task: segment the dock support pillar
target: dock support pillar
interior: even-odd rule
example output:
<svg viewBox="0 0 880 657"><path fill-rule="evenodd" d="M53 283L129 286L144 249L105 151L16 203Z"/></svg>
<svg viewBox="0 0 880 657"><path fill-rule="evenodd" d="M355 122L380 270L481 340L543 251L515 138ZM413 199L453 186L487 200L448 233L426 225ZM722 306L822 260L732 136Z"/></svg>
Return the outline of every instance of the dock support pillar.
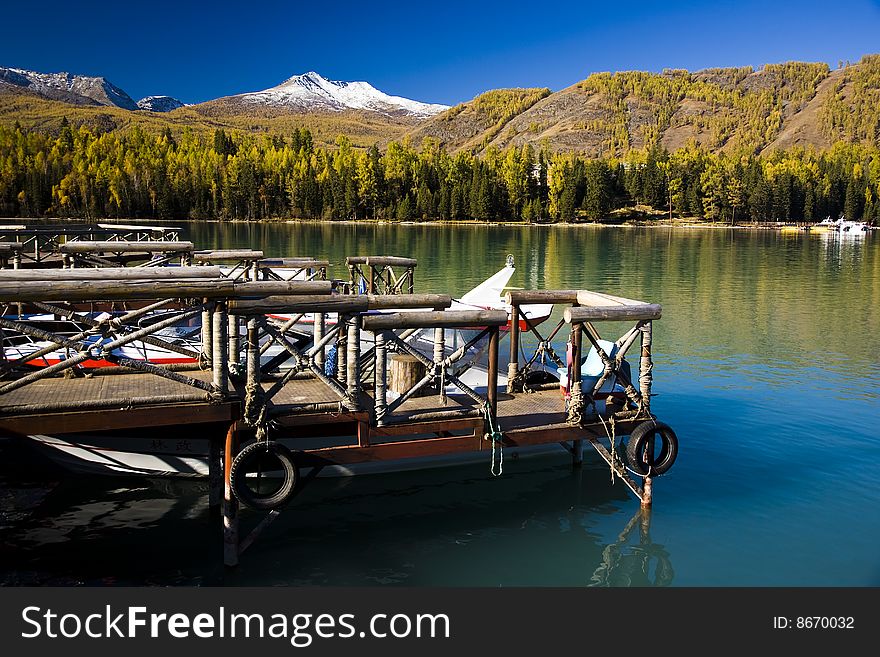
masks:
<svg viewBox="0 0 880 657"><path fill-rule="evenodd" d="M212 314L207 299L205 299L201 317L201 337L202 355L206 365L211 363L213 342L212 339Z"/></svg>
<svg viewBox="0 0 880 657"><path fill-rule="evenodd" d="M228 360L231 364L240 362L240 357L239 353L240 349L240 331L239 316L230 314L228 317Z"/></svg>
<svg viewBox="0 0 880 657"><path fill-rule="evenodd" d="M375 357L374 380L375 399L374 410L376 422L377 426L383 426L387 410L387 354L385 333L381 330L374 333Z"/></svg>
<svg viewBox="0 0 880 657"><path fill-rule="evenodd" d="M360 315L354 314L348 317L347 330L348 334L346 347L347 375L346 383L347 385L347 396L352 408L357 410L360 406L360 390L361 386L360 379Z"/></svg>
<svg viewBox="0 0 880 657"><path fill-rule="evenodd" d="M516 382L518 371L518 363L520 336L519 317L519 305L512 303L511 310L510 339L510 356L507 375L507 393L511 394L519 391L520 386Z"/></svg>
<svg viewBox="0 0 880 657"><path fill-rule="evenodd" d="M338 329L336 337L336 379L342 386L347 388L347 351L346 347L347 341L347 326L348 316L339 312L337 319L337 325Z"/></svg>
<svg viewBox="0 0 880 657"><path fill-rule="evenodd" d="M239 504L233 493L231 483L231 469L232 461L238 450L238 429L237 422L232 422L227 430L224 453L224 489L223 512L224 560L224 565L228 567L234 567L238 565L239 557Z"/></svg>
<svg viewBox="0 0 880 657"><path fill-rule="evenodd" d="M212 319L213 323L212 332L212 355L213 383L218 389L224 399L228 392L228 378L227 355L228 350L227 337L228 322L225 303L219 302L214 307Z"/></svg>
<svg viewBox="0 0 880 657"><path fill-rule="evenodd" d="M315 346L323 339L325 332L325 316L322 312L313 314L313 337ZM325 351L322 346L315 354L314 359L316 366L323 371L325 360Z"/></svg>
<svg viewBox="0 0 880 657"><path fill-rule="evenodd" d="M499 366L498 360L499 348L499 326L492 326L489 333L488 354L487 400L493 420L497 419L497 406L498 400L497 389Z"/></svg>
<svg viewBox="0 0 880 657"><path fill-rule="evenodd" d="M583 463L583 439L577 439L572 441L572 466L576 468L580 468Z"/></svg>
<svg viewBox="0 0 880 657"><path fill-rule="evenodd" d="M641 335L641 353L639 367L639 384L642 407L645 412L650 412L650 402L653 374L652 375L653 366L651 349L652 343L652 323L648 320L640 327Z"/></svg>
<svg viewBox="0 0 880 657"><path fill-rule="evenodd" d="M580 424L583 420L584 405L582 388L581 373L582 332L583 328L582 324L578 323L573 323L571 329L572 353L572 359L570 371L570 378L568 382L569 394L568 422L572 424Z"/></svg>
<svg viewBox="0 0 880 657"><path fill-rule="evenodd" d="M641 506L644 508L650 508L652 505L652 477L649 476L644 478L644 481L642 489L641 502Z"/></svg>

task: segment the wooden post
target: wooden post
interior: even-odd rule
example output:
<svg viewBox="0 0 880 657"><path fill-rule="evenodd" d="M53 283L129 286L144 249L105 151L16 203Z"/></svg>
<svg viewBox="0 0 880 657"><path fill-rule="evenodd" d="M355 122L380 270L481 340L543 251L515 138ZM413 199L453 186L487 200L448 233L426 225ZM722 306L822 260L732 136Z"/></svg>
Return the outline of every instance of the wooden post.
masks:
<svg viewBox="0 0 880 657"><path fill-rule="evenodd" d="M253 386L259 386L260 382L260 348L258 334L258 321L256 317L248 319L247 326L247 361L246 365L247 369L247 384L249 388Z"/></svg>
<svg viewBox="0 0 880 657"><path fill-rule="evenodd" d="M519 320L519 304L512 304L511 309L510 342L510 356L507 377L507 394L518 392L519 387L515 382L518 371L518 362L520 335Z"/></svg>
<svg viewBox="0 0 880 657"><path fill-rule="evenodd" d="M643 488L642 486L641 505L642 507L647 508L652 506L652 477L649 476L644 478Z"/></svg>
<svg viewBox="0 0 880 657"><path fill-rule="evenodd" d="M226 398L228 383L227 350L228 346L226 333L228 325L225 302L217 302L214 307L213 313L212 342L212 355L213 383L219 390L222 398Z"/></svg>
<svg viewBox="0 0 880 657"><path fill-rule="evenodd" d="M414 294L414 267L408 267L409 283L409 289L408 287L409 294Z"/></svg>
<svg viewBox="0 0 880 657"><path fill-rule="evenodd" d="M346 349L347 371L347 396L354 409L360 408L360 369L359 364L360 356L359 315L354 314L348 317L347 333L348 332Z"/></svg>
<svg viewBox="0 0 880 657"><path fill-rule="evenodd" d="M374 374L375 406L374 404L376 422L377 426L383 426L385 417L387 412L387 359L386 340L384 332L380 330L374 333L374 349L375 359Z"/></svg>
<svg viewBox="0 0 880 657"><path fill-rule="evenodd" d="M14 251L13 256L13 269L17 270L21 268L22 259L21 250L19 249Z"/></svg>
<svg viewBox="0 0 880 657"><path fill-rule="evenodd" d="M583 405L583 395L581 387L581 357L582 335L583 326L579 323L574 323L571 325L572 353L572 361L571 374L568 382L569 388L569 421L573 421L577 420L578 424L582 419Z"/></svg>
<svg viewBox="0 0 880 657"><path fill-rule="evenodd" d="M212 362L212 350L213 346L212 333L212 319L211 312L207 299L203 299L204 306L202 311L201 322L201 344L202 352L206 365Z"/></svg>
<svg viewBox="0 0 880 657"><path fill-rule="evenodd" d="M346 387L347 379L346 373L347 369L347 361L346 357L347 351L347 334L345 327L347 326L348 316L342 313L337 313L337 324L338 330L336 336L336 377L338 382L344 387Z"/></svg>
<svg viewBox="0 0 880 657"><path fill-rule="evenodd" d="M425 377L427 372L427 368L424 363L414 356L409 354L396 354L391 358L390 377L390 389L400 395L404 394ZM425 395L425 388L420 389L413 396L417 397Z"/></svg>
<svg viewBox="0 0 880 657"><path fill-rule="evenodd" d="M435 327L434 332L433 360L434 364L434 370L435 374L434 383L437 389L437 394L444 395L442 376L442 364L445 357L445 332L443 327Z"/></svg>
<svg viewBox="0 0 880 657"><path fill-rule="evenodd" d="M325 316L323 312L313 313L313 329L314 343L315 345L319 344L325 333ZM323 347L318 350L314 357L315 362L319 369L323 370L325 359L325 351Z"/></svg>
<svg viewBox="0 0 880 657"><path fill-rule="evenodd" d="M239 553L239 521L238 517L239 507L238 501L232 490L231 479L231 469L232 461L238 451L238 431L237 422L232 422L227 430L224 453L224 494L222 514L223 518L224 564L228 567L234 567L238 565Z"/></svg>
<svg viewBox="0 0 880 657"><path fill-rule="evenodd" d="M572 441L572 466L578 468L582 466L583 462L583 439L577 439Z"/></svg>
<svg viewBox="0 0 880 657"><path fill-rule="evenodd" d="M642 408L646 413L650 413L650 401L652 382L652 373L653 367L651 350L652 340L652 321L646 321L641 328L641 352L639 372L639 385L642 402Z"/></svg>
<svg viewBox="0 0 880 657"><path fill-rule="evenodd" d="M240 352L240 329L239 316L230 314L228 317L228 354L227 358L230 363L238 363L240 359L239 350Z"/></svg>
<svg viewBox="0 0 880 657"><path fill-rule="evenodd" d="M493 419L497 418L497 388L499 368L498 360L499 350L499 326L492 326L489 330L488 357L487 399Z"/></svg>
<svg viewBox="0 0 880 657"><path fill-rule="evenodd" d="M349 263L348 266L350 279L349 282L350 287L349 292L351 294L358 294L357 288L356 275L356 265Z"/></svg>

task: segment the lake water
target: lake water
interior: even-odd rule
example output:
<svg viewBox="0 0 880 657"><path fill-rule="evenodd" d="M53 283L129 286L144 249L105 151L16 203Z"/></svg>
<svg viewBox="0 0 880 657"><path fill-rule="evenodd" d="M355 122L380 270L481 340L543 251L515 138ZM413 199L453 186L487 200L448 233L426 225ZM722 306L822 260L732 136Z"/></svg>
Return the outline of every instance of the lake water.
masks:
<svg viewBox="0 0 880 657"><path fill-rule="evenodd" d="M528 288L585 288L663 304L663 318L654 324L655 384L652 411L675 429L680 441L680 456L668 474L655 480L651 517L639 517L639 502L591 451L582 470L572 470L567 456L506 461L504 477L492 478L486 464L411 473L317 481L305 490L246 554L236 572L224 573L219 521L208 510L206 483L71 477L45 466L14 442L0 442L0 580L4 584L340 585L530 586L653 585L690 586L880 586L880 265L880 233L857 239L762 230L491 226L473 227L273 224L232 225L184 223L185 235L200 248L260 247L269 256L316 256L332 261L331 275L345 279L344 256L378 254L417 257L416 291L461 294L503 266L506 254L514 254L518 272L510 284ZM242 529L253 526L259 517L244 512Z"/></svg>

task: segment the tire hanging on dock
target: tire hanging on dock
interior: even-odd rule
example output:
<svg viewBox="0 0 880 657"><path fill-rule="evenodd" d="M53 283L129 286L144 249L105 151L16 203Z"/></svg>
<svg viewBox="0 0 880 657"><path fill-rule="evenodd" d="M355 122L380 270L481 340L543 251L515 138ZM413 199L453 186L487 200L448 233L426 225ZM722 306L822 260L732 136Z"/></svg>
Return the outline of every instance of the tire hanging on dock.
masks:
<svg viewBox="0 0 880 657"><path fill-rule="evenodd" d="M631 433L626 445L626 456L630 468L640 475L645 476L650 475L654 476L663 474L669 470L677 458L678 446L678 440L675 433L669 425L653 420L649 420L638 425ZM655 441L658 437L660 441L660 448L659 453L654 453Z"/></svg>
<svg viewBox="0 0 880 657"><path fill-rule="evenodd" d="M230 471L230 482L233 493L240 503L254 510L273 510L284 506L291 498L299 480L299 471L293 453L277 441L261 441L248 443L240 450L233 460ZM255 469L262 482L265 462L272 464L272 481L278 481L278 485L274 487L268 492L264 493L254 489L250 485ZM275 473L280 474L280 479L276 478Z"/></svg>

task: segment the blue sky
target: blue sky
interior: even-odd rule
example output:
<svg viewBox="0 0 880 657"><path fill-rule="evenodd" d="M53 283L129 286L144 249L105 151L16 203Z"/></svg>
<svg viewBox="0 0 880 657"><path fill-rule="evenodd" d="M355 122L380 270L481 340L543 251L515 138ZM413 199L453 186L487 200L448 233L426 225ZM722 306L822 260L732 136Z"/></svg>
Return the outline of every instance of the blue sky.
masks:
<svg viewBox="0 0 880 657"><path fill-rule="evenodd" d="M880 0L838 0L834 2L753 0L592 2L491 0L392 3L341 0L309 3L256 0L245 2L194 2L159 0L129 3L71 2L15 0L3 10L5 25L0 43L0 65L50 72L61 71L104 76L137 99L147 95L168 94L189 103L274 86L293 74L314 70L332 79L368 81L385 92L430 102L458 103L491 88L537 86L560 90L596 71L637 69L659 71L666 67L697 69L715 66L759 65L792 60L828 62L834 69L841 60L857 61L863 54L880 52Z"/></svg>

